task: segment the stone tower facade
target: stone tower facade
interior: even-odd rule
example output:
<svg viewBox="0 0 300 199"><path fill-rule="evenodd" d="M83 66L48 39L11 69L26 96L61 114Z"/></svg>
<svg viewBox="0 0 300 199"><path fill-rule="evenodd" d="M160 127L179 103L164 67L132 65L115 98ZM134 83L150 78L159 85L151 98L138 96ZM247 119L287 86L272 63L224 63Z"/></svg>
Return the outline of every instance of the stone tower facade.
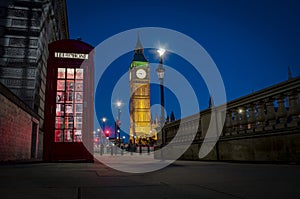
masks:
<svg viewBox="0 0 300 199"><path fill-rule="evenodd" d="M134 52L134 56L130 66L129 76L130 84L130 136L132 141L135 142L138 140L145 139L149 137L151 133L151 123L150 100L150 70L149 63L144 55L144 50L141 43L139 36L137 42Z"/></svg>

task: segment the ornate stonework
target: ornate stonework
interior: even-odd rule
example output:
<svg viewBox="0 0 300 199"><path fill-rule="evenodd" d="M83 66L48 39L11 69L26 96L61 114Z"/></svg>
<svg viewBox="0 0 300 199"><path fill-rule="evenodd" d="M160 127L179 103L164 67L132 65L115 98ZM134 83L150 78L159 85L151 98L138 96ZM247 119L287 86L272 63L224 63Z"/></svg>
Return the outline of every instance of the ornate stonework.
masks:
<svg viewBox="0 0 300 199"><path fill-rule="evenodd" d="M35 79L36 75L36 69L32 68L0 68L0 73L2 76L9 77L22 76L22 75L27 77L29 79Z"/></svg>
<svg viewBox="0 0 300 199"><path fill-rule="evenodd" d="M8 17L15 17L27 19L29 18L32 19L39 19L41 16L42 11L41 10L39 11L28 10L14 9L8 9L8 13L7 11Z"/></svg>
<svg viewBox="0 0 300 199"><path fill-rule="evenodd" d="M28 28L29 24L30 26L30 28L40 28L40 21L36 20L24 20L16 19L12 19L11 24L13 26L19 26Z"/></svg>
<svg viewBox="0 0 300 199"><path fill-rule="evenodd" d="M9 41L9 45L12 46L16 46L20 47L31 46L37 47L38 43L38 40L36 39L20 38L10 38Z"/></svg>
<svg viewBox="0 0 300 199"><path fill-rule="evenodd" d="M37 55L37 50L35 49L23 48L7 47L2 48L4 47L0 48L0 55L7 57L36 57Z"/></svg>

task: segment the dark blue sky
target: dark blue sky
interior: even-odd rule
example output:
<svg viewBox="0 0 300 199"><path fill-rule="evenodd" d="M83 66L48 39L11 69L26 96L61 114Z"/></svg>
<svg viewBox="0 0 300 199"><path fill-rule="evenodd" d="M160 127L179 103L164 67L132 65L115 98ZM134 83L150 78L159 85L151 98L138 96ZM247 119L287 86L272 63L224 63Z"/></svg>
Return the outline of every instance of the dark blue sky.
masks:
<svg viewBox="0 0 300 199"><path fill-rule="evenodd" d="M120 1L113 0L105 1L99 1L93 0L79 1L67 0L70 37L74 39L81 37L83 41L95 46L111 36L126 30L142 27L160 27L172 29L186 34L201 44L210 55L216 64L222 76L225 85L228 101L242 96L280 82L287 80L287 69L289 65L294 76L300 76L300 3L296 0L292 1L274 0L262 1L256 0L200 1L155 0L147 1ZM128 62L123 64L115 64L114 68L119 67L124 71L128 70L132 55L128 55L117 59L115 63ZM204 86L203 92L199 91L200 108L204 109L208 103L208 93ZM166 63L171 66L173 61L177 59L175 55L170 55ZM147 56L154 61L154 56L148 54ZM197 77L190 77L191 81L196 81ZM179 118L181 113L175 113ZM141 40L143 37L141 32Z"/></svg>

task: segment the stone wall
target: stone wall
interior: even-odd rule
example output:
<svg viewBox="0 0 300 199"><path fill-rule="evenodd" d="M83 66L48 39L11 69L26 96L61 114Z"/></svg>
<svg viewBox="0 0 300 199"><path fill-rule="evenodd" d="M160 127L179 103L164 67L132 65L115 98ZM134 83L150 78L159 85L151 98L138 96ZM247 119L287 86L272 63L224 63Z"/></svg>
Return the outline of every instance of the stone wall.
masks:
<svg viewBox="0 0 300 199"><path fill-rule="evenodd" d="M38 138L38 124L39 124L37 115L15 95L3 85L0 84L0 145L0 161L7 161L26 160L34 158L37 158L38 150L37 152Z"/></svg>
<svg viewBox="0 0 300 199"><path fill-rule="evenodd" d="M298 133L288 132L290 133L285 132L266 136L264 135L249 138L230 140L220 140L218 147L219 160L226 160L249 161L285 161L289 162L300 161L300 135L298 131Z"/></svg>
<svg viewBox="0 0 300 199"><path fill-rule="evenodd" d="M208 160L231 161L259 161L268 162L266 161L275 162L277 161L282 162L300 162L300 134L296 130L288 132L279 132L267 135L262 134L249 137L238 137L231 139L225 139L221 138L208 155L201 159L202 160ZM192 144L186 152L185 152L180 159L185 160L200 160L198 156L199 150L202 144Z"/></svg>

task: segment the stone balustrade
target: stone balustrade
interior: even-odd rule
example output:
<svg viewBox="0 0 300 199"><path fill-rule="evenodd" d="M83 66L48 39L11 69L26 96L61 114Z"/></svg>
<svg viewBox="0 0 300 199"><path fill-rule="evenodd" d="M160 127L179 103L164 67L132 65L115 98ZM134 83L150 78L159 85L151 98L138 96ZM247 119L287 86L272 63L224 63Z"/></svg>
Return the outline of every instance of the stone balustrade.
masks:
<svg viewBox="0 0 300 199"><path fill-rule="evenodd" d="M225 138L239 136L247 136L261 133L266 134L266 133L279 132L283 133L292 129L299 129L300 123L300 77L292 79L258 91L227 103L225 123L221 134L220 139ZM180 143L185 142L193 138L195 143L203 141L209 124L212 111L218 110L219 107L214 107L200 112L200 120L198 114L193 115L171 123L166 124L163 129L161 134L158 136L160 144L165 145L171 142L174 143ZM179 128L185 132L180 136L176 136L176 140L173 140ZM192 133L197 130L196 136Z"/></svg>

